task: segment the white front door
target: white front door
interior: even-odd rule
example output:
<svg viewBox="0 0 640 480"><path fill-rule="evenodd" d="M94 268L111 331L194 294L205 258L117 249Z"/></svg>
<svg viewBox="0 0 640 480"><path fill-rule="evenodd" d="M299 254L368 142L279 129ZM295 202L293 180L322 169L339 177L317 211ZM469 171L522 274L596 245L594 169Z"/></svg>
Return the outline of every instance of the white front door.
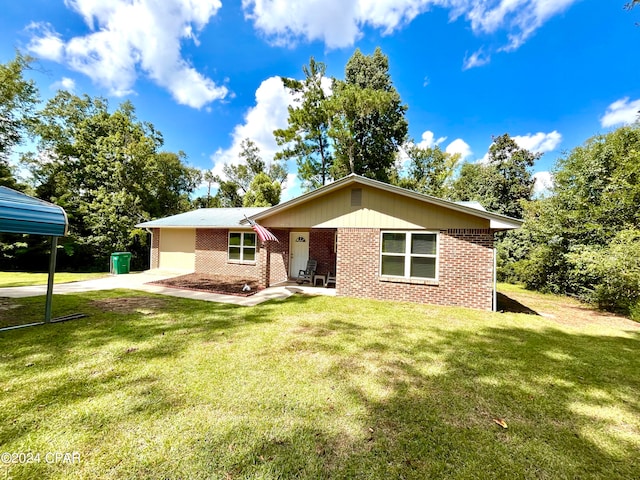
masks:
<svg viewBox="0 0 640 480"><path fill-rule="evenodd" d="M290 265L289 276L292 278L297 278L300 270L305 270L309 256L309 232L290 232L290 240L289 244L290 254Z"/></svg>

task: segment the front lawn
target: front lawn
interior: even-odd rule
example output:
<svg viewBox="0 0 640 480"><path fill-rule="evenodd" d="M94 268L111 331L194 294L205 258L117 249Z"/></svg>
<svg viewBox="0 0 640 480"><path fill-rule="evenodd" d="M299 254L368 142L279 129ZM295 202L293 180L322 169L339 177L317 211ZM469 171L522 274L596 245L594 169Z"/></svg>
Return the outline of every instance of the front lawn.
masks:
<svg viewBox="0 0 640 480"><path fill-rule="evenodd" d="M48 281L48 273L35 273L13 272L0 272L0 288L9 287L16 287L36 285L46 285ZM61 272L54 275L54 283L66 283L100 278L110 275L107 273L75 273Z"/></svg>
<svg viewBox="0 0 640 480"><path fill-rule="evenodd" d="M150 295L142 292L116 291L55 296L54 315L79 312L90 315L85 319L0 333L0 452L40 454L39 463L0 463L0 478L168 478L172 479L297 478L389 479L394 478L532 478L635 478L640 469L640 326L626 321L580 325L564 323L550 315L488 313L464 309L301 295L248 308ZM44 298L17 299L23 312L39 312ZM76 454L57 461L46 453Z"/></svg>

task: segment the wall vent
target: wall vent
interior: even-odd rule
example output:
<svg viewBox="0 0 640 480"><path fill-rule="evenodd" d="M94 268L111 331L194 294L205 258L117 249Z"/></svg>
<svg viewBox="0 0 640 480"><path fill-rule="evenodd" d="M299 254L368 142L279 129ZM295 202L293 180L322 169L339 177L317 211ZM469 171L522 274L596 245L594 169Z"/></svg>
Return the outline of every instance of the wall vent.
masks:
<svg viewBox="0 0 640 480"><path fill-rule="evenodd" d="M360 188L355 188L351 190L351 206L353 207L357 207L362 206L362 189Z"/></svg>

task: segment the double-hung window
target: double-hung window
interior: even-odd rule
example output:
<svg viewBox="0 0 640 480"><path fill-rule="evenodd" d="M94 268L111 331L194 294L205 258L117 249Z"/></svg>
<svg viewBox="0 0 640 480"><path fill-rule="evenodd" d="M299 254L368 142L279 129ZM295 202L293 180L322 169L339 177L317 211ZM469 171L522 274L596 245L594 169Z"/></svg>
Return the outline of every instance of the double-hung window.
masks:
<svg viewBox="0 0 640 480"><path fill-rule="evenodd" d="M437 280L438 262L438 234L433 232L413 231L388 231L382 232L381 253L381 276Z"/></svg>
<svg viewBox="0 0 640 480"><path fill-rule="evenodd" d="M255 263L256 259L256 233L252 232L229 232L228 251L228 258L230 261L244 263Z"/></svg>

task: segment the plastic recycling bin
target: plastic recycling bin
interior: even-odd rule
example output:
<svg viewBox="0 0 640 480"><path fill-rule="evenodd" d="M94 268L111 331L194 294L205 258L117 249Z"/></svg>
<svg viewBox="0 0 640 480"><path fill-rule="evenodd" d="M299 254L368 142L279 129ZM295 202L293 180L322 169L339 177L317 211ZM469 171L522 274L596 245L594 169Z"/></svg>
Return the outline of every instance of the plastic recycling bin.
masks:
<svg viewBox="0 0 640 480"><path fill-rule="evenodd" d="M111 259L110 272L115 275L122 274L128 274L130 271L130 262L132 254L129 252L115 252L111 254Z"/></svg>

